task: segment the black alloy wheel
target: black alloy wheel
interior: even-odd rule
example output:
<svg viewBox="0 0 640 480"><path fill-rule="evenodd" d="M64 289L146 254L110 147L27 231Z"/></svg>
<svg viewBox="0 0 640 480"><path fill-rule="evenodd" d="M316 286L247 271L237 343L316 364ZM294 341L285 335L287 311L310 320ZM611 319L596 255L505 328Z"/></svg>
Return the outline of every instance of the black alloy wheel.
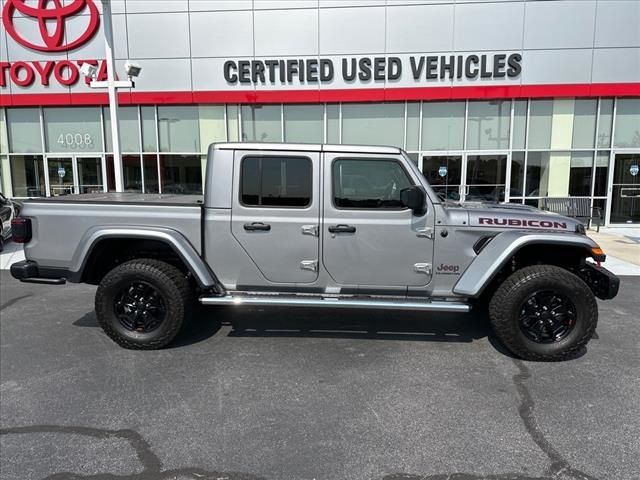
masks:
<svg viewBox="0 0 640 480"><path fill-rule="evenodd" d="M167 311L165 301L161 294L152 285L147 282L141 281L135 281L121 289L121 291L115 296L114 305L114 312L123 327L129 331L141 333L149 333L158 328L165 319Z"/></svg>
<svg viewBox="0 0 640 480"><path fill-rule="evenodd" d="M537 343L552 343L561 341L571 333L576 323L576 310L575 306L568 297L560 293L547 290L534 292L523 302L519 318L519 327L527 338Z"/></svg>

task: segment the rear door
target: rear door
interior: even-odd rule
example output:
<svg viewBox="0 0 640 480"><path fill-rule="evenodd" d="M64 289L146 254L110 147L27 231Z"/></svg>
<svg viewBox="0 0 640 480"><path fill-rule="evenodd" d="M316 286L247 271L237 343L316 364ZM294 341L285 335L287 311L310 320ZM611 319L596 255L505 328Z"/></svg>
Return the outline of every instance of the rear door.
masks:
<svg viewBox="0 0 640 480"><path fill-rule="evenodd" d="M433 252L433 236L434 218L433 207L429 205L424 214L416 215L400 203L400 190L420 183L413 172L405 168L401 157L378 155L326 153L325 162L323 237L323 262L327 271L338 284L361 289L368 287L388 287L395 290L411 286L422 286L430 283Z"/></svg>
<svg viewBox="0 0 640 480"><path fill-rule="evenodd" d="M312 283L318 278L319 238L318 234L320 209L319 192L319 152L236 151L234 159L234 185L232 215L232 234L253 261L269 283Z"/></svg>

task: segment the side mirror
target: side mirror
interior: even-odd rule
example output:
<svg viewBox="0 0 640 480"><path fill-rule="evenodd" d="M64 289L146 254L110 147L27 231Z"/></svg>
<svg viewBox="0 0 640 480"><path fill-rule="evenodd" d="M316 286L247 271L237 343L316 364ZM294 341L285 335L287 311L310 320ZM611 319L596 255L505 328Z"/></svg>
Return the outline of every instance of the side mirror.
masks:
<svg viewBox="0 0 640 480"><path fill-rule="evenodd" d="M426 209L426 193L423 187L417 185L400 190L400 198L402 205L411 209L415 215L421 215L425 213Z"/></svg>

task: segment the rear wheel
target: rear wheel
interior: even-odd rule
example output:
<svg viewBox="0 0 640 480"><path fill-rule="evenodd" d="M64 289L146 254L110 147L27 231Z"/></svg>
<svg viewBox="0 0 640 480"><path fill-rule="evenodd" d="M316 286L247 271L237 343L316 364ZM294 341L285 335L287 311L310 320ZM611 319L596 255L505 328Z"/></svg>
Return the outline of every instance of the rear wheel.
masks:
<svg viewBox="0 0 640 480"><path fill-rule="evenodd" d="M103 278L96 292L95 305L98 322L108 336L123 347L131 349L156 349L164 347L172 341L178 333L190 312L191 302L190 286L186 276L175 267L164 262L152 259L137 259L122 264L113 269Z"/></svg>
<svg viewBox="0 0 640 480"><path fill-rule="evenodd" d="M503 282L491 299L489 306L489 313L492 326L497 337L513 353L522 358L530 360L563 360L572 357L586 345L593 335L597 325L598 313L595 296L588 286L577 276L562 268L549 265L537 265L524 268L515 272Z"/></svg>

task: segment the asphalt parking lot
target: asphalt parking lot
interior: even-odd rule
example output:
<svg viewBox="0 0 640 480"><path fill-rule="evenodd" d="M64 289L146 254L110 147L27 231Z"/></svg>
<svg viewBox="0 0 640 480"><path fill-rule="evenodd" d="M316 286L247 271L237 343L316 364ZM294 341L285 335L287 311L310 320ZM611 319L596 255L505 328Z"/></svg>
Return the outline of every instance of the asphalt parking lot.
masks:
<svg viewBox="0 0 640 480"><path fill-rule="evenodd" d="M413 480L640 479L640 325L638 316L640 277L624 277L618 298L601 304L597 336L579 358L561 363L528 363L509 357L489 335L486 319L480 314L431 317L412 313L282 310L203 309L173 347L162 351L136 352L120 349L99 330L93 312L94 287L82 285L55 286L19 284L5 271L0 272L0 476L2 480L57 479L120 479L124 480L193 479L254 480L258 479ZM242 318L245 331L231 327Z"/></svg>

